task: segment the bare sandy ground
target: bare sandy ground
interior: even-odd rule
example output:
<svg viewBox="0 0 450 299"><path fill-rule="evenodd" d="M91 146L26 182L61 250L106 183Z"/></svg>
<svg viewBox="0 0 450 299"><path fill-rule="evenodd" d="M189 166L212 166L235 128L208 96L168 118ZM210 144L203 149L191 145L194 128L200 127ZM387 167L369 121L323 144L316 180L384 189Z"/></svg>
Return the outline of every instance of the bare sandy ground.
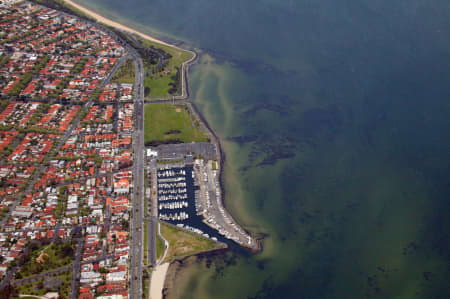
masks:
<svg viewBox="0 0 450 299"><path fill-rule="evenodd" d="M162 292L166 275L169 265L167 262L156 266L152 273L150 287L150 299L162 299Z"/></svg>
<svg viewBox="0 0 450 299"><path fill-rule="evenodd" d="M148 40L162 44L170 46L174 46L165 42L140 32L127 26L121 24L109 19L102 16L76 3L70 0L63 0L63 1L72 6L78 9L87 15L90 16L100 22L110 26L118 28L118 29L134 33Z"/></svg>

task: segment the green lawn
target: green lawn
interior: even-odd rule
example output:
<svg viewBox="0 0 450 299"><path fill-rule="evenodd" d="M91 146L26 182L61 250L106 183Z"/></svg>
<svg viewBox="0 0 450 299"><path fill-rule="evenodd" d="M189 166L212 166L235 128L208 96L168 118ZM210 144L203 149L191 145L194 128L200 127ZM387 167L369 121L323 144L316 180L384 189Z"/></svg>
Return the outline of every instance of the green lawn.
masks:
<svg viewBox="0 0 450 299"><path fill-rule="evenodd" d="M132 60L127 60L117 71L113 76L112 81L112 82L119 83L125 83L134 84L135 82L135 73L134 64Z"/></svg>
<svg viewBox="0 0 450 299"><path fill-rule="evenodd" d="M169 248L166 255L164 261L169 262L175 258L197 253L198 252L220 248L215 242L206 238L193 234L186 232L185 231L163 223L161 223L161 233L164 238L169 242Z"/></svg>
<svg viewBox="0 0 450 299"><path fill-rule="evenodd" d="M39 245L35 246L30 256L30 260L20 268L20 271L16 274L18 279L27 277L31 275L40 273L65 266L70 265L72 261L74 250L74 245L66 242L58 244L54 243L50 245ZM46 255L43 260L44 261L39 262L36 260L43 251Z"/></svg>
<svg viewBox="0 0 450 299"><path fill-rule="evenodd" d="M19 286L17 288L17 292L18 290L19 294L28 295L42 296L46 294L48 291L42 287L43 281L44 280L40 280L33 282ZM35 299L35 297L24 297L27 298L31 298Z"/></svg>
<svg viewBox="0 0 450 299"><path fill-rule="evenodd" d="M181 142L185 143L196 142L208 142L208 136L197 128L193 127L191 118L185 107L186 106L166 104L149 104L145 106L145 142L154 145L164 143L172 143Z"/></svg>
<svg viewBox="0 0 450 299"><path fill-rule="evenodd" d="M149 274L148 270L144 270L143 273L143 287L142 285L143 291L143 298L148 298L149 286Z"/></svg>
<svg viewBox="0 0 450 299"><path fill-rule="evenodd" d="M153 97L169 97L169 89L172 87L168 85L175 80L172 79L172 74L164 75L160 74L162 73L158 73L156 74L150 75L145 77L144 80L144 86L150 88L150 93L146 96Z"/></svg>
<svg viewBox="0 0 450 299"><path fill-rule="evenodd" d="M147 227L148 221L144 221L144 255L144 264L147 265L148 263L148 225Z"/></svg>
<svg viewBox="0 0 450 299"><path fill-rule="evenodd" d="M53 276L54 278L58 277L62 278L61 284L57 290L45 289L43 286L43 280L39 280L16 287L19 294L27 295L42 296L48 292L57 291L61 298L69 298L72 275L72 271L68 271L60 275ZM20 297L26 299L26 298L35 299L35 297Z"/></svg>
<svg viewBox="0 0 450 299"><path fill-rule="evenodd" d="M145 78L144 82L144 86L149 88L150 90L148 97L153 98L170 97L169 91L171 88L170 83L176 84L176 79L173 78L177 73L177 68L181 69L181 64L186 61L192 58L193 54L189 52L146 40L145 40L138 36L135 36L136 38L143 46L148 47L153 46L157 48L161 49L173 56L167 61L167 65L160 71L154 74L150 74ZM148 71L153 67L148 67L144 70ZM181 94L181 90L178 90L177 94Z"/></svg>
<svg viewBox="0 0 450 299"><path fill-rule="evenodd" d="M156 259L159 260L162 256L164 252L164 243L158 234L156 237Z"/></svg>
<svg viewBox="0 0 450 299"><path fill-rule="evenodd" d="M168 62L167 70L175 70L175 67L180 67L180 66L183 62L188 60L192 58L193 54L189 52L178 49L168 46L164 45L154 42L142 39L141 37L136 36L136 37L140 43L146 47L154 46L155 48L159 48L172 55L172 57Z"/></svg>
<svg viewBox="0 0 450 299"><path fill-rule="evenodd" d="M69 298L71 291L72 272L73 271L69 271L65 273L57 276L62 278L62 285L59 287L58 292L61 297L65 298Z"/></svg>

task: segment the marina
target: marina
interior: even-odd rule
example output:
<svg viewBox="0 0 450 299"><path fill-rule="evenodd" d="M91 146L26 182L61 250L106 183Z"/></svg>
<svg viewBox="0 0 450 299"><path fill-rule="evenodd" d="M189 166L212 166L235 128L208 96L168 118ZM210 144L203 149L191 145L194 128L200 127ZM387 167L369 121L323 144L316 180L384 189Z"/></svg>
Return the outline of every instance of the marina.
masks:
<svg viewBox="0 0 450 299"><path fill-rule="evenodd" d="M215 230L203 222L203 217L197 213L196 204L196 194L199 194L199 187L194 184L195 173L192 166L188 165L184 167L175 167L167 166L158 169L156 173L158 180L157 184L158 204L158 218L161 220L194 233L211 239L217 241L226 241L226 239Z"/></svg>
<svg viewBox="0 0 450 299"><path fill-rule="evenodd" d="M233 240L236 243L250 247L252 246L253 239L235 223L223 207L217 169L216 162L210 160L205 162L203 159L195 159L193 165L176 163L176 165L165 164L157 169L156 174L157 180L156 187L158 214L159 219L168 223L213 240L228 243Z"/></svg>

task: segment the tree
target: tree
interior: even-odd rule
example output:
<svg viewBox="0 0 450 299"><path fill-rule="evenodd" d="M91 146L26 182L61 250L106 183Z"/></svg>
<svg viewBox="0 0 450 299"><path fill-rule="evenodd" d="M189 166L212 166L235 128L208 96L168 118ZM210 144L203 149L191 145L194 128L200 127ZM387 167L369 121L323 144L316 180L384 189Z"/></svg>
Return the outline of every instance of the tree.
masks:
<svg viewBox="0 0 450 299"><path fill-rule="evenodd" d="M3 290L0 290L0 298L6 298L4 299L14 298L18 297L18 292L16 288L14 288L10 283L3 288Z"/></svg>
<svg viewBox="0 0 450 299"><path fill-rule="evenodd" d="M15 279L21 279L22 277L22 275L20 271L19 271L15 273Z"/></svg>
<svg viewBox="0 0 450 299"><path fill-rule="evenodd" d="M73 256L74 252L74 250L70 243L65 243L62 247L60 253L61 251L61 257L65 258L63 257Z"/></svg>

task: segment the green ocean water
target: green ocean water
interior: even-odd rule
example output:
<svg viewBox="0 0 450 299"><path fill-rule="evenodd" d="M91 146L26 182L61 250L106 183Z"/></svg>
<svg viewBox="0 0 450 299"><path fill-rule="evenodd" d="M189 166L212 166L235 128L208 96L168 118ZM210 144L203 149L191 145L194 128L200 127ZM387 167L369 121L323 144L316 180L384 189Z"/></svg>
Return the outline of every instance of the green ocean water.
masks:
<svg viewBox="0 0 450 299"><path fill-rule="evenodd" d="M427 1L347 0L342 1L320 0L277 1L273 0L222 1L138 0L76 0L81 4L150 34L184 42L186 46L199 49L200 61L190 69L190 96L222 140L226 156L224 179L227 209L252 233L268 236L263 240L264 250L256 256L236 249L219 255L198 258L177 275L176 286L169 294L170 298L449 298L450 226L450 137L450 5L444 0Z"/></svg>

